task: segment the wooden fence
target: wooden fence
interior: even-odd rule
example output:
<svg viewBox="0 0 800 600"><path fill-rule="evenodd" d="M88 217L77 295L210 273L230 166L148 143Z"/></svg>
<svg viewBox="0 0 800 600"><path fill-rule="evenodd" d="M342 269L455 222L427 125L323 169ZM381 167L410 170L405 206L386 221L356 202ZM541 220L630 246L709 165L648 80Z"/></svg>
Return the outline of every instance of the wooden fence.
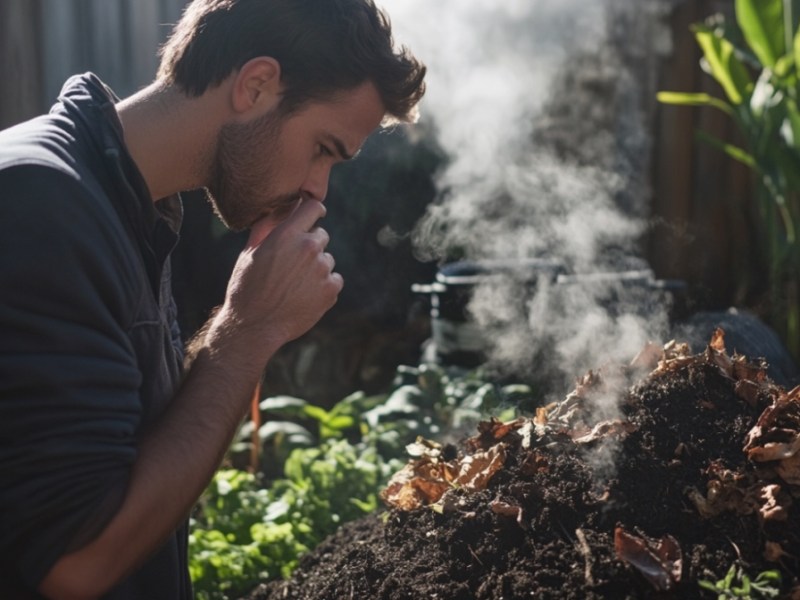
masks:
<svg viewBox="0 0 800 600"><path fill-rule="evenodd" d="M40 113L47 109L56 97L65 79L74 73L94 71L121 96L127 95L151 81L157 68L157 49L179 17L187 0L0 0L0 110L0 128Z"/></svg>
<svg viewBox="0 0 800 600"><path fill-rule="evenodd" d="M754 295L755 281L758 277L756 260L756 235L751 217L755 206L753 178L749 169L721 152L696 139L697 130L702 130L718 138L740 144L733 121L717 109L656 105L653 128L652 216L653 220L648 251L649 261L659 276L684 279L701 291L698 300L702 306L723 307L729 304L752 304L758 301ZM678 4L671 16L674 50L660 67L659 90L708 93L720 97L725 97L719 85L700 68L701 53L689 26L717 13L732 15L733 0L689 0Z"/></svg>

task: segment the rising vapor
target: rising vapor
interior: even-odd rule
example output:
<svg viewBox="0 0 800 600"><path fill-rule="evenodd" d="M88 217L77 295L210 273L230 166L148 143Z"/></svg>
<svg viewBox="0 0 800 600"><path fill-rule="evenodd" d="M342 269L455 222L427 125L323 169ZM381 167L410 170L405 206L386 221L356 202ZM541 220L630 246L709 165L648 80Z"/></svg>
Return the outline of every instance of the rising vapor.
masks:
<svg viewBox="0 0 800 600"><path fill-rule="evenodd" d="M638 244L646 225L648 191L646 182L650 144L643 107L649 89L629 67L631 57L619 49L628 44L651 44L656 37L642 32L658 31L663 46L665 27L658 26L669 0L579 2L575 0L437 0L383 0L399 42L406 44L429 66L428 92L421 108L449 159L438 179L440 195L415 230L415 246L423 258L445 260L456 254L473 260L496 259L559 258L571 273L591 273L647 267L638 256ZM528 372L545 367L539 362L543 353L556 357L554 369L567 380L606 361L629 361L648 340L658 338L667 328L666 312L652 308L608 312L602 286L559 288L541 281L533 295L529 287L508 277L478 288L468 310L487 338L490 361L511 371ZM620 43L620 26L639 21L651 27Z"/></svg>

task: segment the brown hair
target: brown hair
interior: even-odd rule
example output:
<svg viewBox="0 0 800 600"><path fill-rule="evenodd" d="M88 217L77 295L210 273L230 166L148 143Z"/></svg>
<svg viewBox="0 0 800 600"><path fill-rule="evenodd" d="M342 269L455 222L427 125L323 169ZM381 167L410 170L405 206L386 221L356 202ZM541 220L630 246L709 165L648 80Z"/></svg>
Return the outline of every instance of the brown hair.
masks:
<svg viewBox="0 0 800 600"><path fill-rule="evenodd" d="M290 112L310 100L324 100L337 92L354 88L368 80L376 86L388 115L399 121L415 120L415 108L425 91L424 79L426 68L404 47L395 49L388 17L374 5L373 0L193 0L186 8L170 37L161 49L160 79L176 84L186 95L197 96L218 85L252 58L265 55L275 59L281 64L281 78L285 88L280 110Z"/></svg>

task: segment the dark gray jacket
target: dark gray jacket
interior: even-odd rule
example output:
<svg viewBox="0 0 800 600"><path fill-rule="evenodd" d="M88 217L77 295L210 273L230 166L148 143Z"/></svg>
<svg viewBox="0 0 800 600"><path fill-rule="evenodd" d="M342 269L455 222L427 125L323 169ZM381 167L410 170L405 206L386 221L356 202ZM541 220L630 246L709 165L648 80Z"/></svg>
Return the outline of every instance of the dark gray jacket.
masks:
<svg viewBox="0 0 800 600"><path fill-rule="evenodd" d="M51 113L0 132L0 598L35 598L33 591L59 557L91 540L116 512L123 497L141 437L167 406L181 381L182 350L170 285L169 254L176 243L181 211L178 197L152 203L142 176L126 150L114 104L117 99L95 75L87 74L69 79ZM116 600L178 600L192 597L187 569L186 528L185 524L149 562L106 597Z"/></svg>

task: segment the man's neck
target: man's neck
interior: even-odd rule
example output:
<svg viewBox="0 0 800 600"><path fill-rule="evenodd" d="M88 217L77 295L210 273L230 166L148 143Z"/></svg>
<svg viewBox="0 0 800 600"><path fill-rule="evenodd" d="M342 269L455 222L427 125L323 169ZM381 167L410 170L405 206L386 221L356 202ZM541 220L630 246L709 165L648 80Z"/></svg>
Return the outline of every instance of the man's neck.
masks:
<svg viewBox="0 0 800 600"><path fill-rule="evenodd" d="M157 81L135 94L121 101L116 107L124 130L124 137L127 147L144 178L154 201L182 191L205 186L211 157L220 123L215 93L207 93L197 98L190 98L172 86Z"/></svg>

